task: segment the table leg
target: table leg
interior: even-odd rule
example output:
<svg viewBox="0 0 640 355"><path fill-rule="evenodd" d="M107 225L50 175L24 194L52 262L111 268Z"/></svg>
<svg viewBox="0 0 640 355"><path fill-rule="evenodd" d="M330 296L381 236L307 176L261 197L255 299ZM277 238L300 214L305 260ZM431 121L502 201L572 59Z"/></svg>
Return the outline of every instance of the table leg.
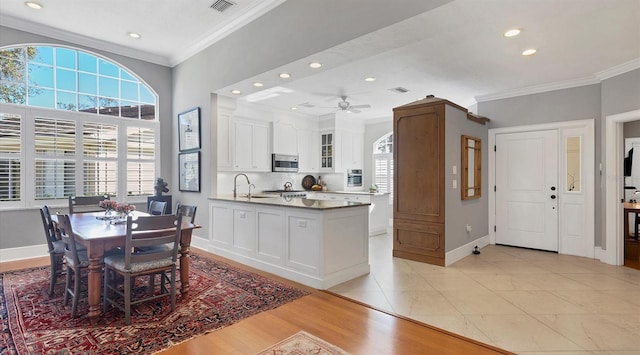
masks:
<svg viewBox="0 0 640 355"><path fill-rule="evenodd" d="M190 263L189 259L191 236L191 230L183 231L182 234L180 244L180 272L181 290L182 299L186 299L188 295L189 289L189 275Z"/></svg>
<svg viewBox="0 0 640 355"><path fill-rule="evenodd" d="M92 324L96 324L101 314L101 303L100 305L102 286L101 288L102 280L102 257L93 257L89 259L88 288L88 299L89 307L88 316Z"/></svg>

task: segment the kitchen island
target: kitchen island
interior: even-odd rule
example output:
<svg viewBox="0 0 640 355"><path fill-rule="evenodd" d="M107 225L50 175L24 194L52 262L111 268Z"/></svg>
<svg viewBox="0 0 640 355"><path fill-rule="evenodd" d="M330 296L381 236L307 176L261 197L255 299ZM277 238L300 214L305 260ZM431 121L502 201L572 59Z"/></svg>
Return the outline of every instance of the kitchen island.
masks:
<svg viewBox="0 0 640 355"><path fill-rule="evenodd" d="M368 235L369 203L298 198L278 197L266 195L256 195L251 198L227 196L210 197L210 251L219 255L255 268L319 289L326 289L369 272L368 249Z"/></svg>

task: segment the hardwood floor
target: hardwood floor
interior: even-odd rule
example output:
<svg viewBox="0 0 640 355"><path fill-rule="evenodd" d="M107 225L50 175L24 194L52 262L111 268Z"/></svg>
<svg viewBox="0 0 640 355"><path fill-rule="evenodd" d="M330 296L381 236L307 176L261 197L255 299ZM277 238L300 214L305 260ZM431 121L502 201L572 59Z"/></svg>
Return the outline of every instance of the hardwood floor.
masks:
<svg viewBox="0 0 640 355"><path fill-rule="evenodd" d="M306 331L353 354L510 354L509 352L409 319L392 315L324 291L315 290L208 253L191 249L196 253L206 255L254 272L311 291L309 295L270 311L266 311L232 325L192 339L174 346L160 353L165 355L178 354L254 354L302 330ZM49 258L35 258L28 260L0 263L0 272L48 264Z"/></svg>

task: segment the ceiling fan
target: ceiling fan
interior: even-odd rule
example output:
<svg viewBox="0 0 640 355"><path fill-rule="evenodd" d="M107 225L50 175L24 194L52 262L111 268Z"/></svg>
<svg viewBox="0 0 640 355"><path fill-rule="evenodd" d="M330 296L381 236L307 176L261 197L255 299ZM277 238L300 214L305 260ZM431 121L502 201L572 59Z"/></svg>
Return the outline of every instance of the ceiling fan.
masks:
<svg viewBox="0 0 640 355"><path fill-rule="evenodd" d="M351 105L347 100L347 96L340 96L341 100L342 101L339 101L337 107L338 111L345 111L353 113L358 113L362 112L358 109L369 108L372 106L368 104L358 105Z"/></svg>

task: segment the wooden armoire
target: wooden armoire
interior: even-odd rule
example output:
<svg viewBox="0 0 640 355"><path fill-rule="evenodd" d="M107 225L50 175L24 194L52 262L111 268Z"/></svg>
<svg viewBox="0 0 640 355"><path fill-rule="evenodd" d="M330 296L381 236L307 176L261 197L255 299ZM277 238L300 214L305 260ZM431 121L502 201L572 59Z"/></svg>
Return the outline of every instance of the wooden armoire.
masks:
<svg viewBox="0 0 640 355"><path fill-rule="evenodd" d="M447 146L460 145L460 135L447 137L444 129L448 121L459 123L463 121L469 122L468 110L447 100L431 97L402 106L393 109L394 115L393 131L394 147L393 256L443 266L445 265L445 188L452 188L453 181L448 181L451 167L445 166Z"/></svg>

